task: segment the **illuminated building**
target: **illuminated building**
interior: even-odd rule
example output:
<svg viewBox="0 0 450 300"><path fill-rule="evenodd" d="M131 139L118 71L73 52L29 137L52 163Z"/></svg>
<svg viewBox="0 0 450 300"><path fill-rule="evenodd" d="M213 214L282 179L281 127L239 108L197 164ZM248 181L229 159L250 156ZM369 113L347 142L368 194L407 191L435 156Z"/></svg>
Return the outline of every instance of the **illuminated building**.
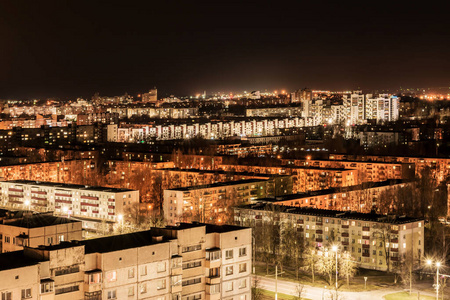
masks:
<svg viewBox="0 0 450 300"><path fill-rule="evenodd" d="M348 251L357 262L359 267L384 271L389 270L395 270L402 257L408 253L413 255L415 268L419 266L424 253L424 219L387 215L382 215L370 213L361 213L286 206L276 206L276 208L269 204L258 203L256 204L244 205L234 208L234 216L235 224L256 228L261 226L265 223L271 224L275 221L280 224L289 224L295 227L297 232L306 242L310 242L323 251L324 247L338 244L343 251Z"/></svg>
<svg viewBox="0 0 450 300"><path fill-rule="evenodd" d="M45 182L24 180L0 181L2 205L7 207L40 211L54 211L57 215L78 217L86 221L93 220L104 220L113 222L117 221L119 215L123 215L128 208L138 205L139 201L139 191L133 190L102 187L95 187L49 182Z"/></svg>
<svg viewBox="0 0 450 300"><path fill-rule="evenodd" d="M145 231L82 241L64 242L58 245L35 248L26 247L23 251L18 251L0 254L0 293L7 299L88 299L92 300L109 299L138 299L179 300L202 299L217 300L226 298L242 300L250 299L252 251L251 229L228 225L220 226L204 224L190 224L184 223L177 227L156 228Z"/></svg>

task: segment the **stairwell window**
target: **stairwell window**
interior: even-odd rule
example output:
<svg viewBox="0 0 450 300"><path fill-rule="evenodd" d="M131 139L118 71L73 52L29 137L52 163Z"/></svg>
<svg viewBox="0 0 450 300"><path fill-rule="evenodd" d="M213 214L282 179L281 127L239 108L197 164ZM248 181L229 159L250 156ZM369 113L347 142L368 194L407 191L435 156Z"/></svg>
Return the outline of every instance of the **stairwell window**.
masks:
<svg viewBox="0 0 450 300"><path fill-rule="evenodd" d="M233 257L233 250L226 250L225 257L227 259L232 259Z"/></svg>

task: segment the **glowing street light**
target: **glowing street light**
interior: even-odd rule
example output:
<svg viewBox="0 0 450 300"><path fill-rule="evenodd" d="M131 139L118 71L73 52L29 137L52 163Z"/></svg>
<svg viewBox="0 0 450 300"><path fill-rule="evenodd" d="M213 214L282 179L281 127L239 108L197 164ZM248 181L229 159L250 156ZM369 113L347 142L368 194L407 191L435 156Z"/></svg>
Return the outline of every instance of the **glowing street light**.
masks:
<svg viewBox="0 0 450 300"><path fill-rule="evenodd" d="M28 209L26 210L31 210L31 204L30 200L25 200L24 202L24 206Z"/></svg>
<svg viewBox="0 0 450 300"><path fill-rule="evenodd" d="M437 260L435 264L436 268L436 300L439 300L439 269L441 265L442 264L438 261ZM433 265L433 261L430 259L427 260L427 265L429 265L431 267Z"/></svg>

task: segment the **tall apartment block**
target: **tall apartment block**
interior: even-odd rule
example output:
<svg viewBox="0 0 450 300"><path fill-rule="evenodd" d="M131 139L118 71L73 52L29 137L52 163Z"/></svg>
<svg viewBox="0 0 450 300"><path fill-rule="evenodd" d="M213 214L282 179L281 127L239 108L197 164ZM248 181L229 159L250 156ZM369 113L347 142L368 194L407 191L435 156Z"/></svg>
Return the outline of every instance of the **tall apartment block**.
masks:
<svg viewBox="0 0 450 300"><path fill-rule="evenodd" d="M234 226L217 226L205 224L191 224L183 223L178 226L162 228L156 228L146 231L83 241L64 242L58 245L35 248L25 247L25 250L0 254L0 294L3 299L87 299L92 300L109 299L200 300L200 299L215 300L222 299L247 300L251 299L250 274L252 258L251 243L251 229Z"/></svg>

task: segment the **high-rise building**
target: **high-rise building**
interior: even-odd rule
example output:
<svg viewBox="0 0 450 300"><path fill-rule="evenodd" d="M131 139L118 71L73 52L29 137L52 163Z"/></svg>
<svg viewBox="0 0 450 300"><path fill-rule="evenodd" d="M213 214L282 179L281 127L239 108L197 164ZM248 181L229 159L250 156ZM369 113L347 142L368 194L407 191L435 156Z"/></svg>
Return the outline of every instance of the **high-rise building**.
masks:
<svg viewBox="0 0 450 300"><path fill-rule="evenodd" d="M142 94L142 102L149 103L156 103L157 101L157 89L155 88L151 89L150 89L148 93L146 93Z"/></svg>

